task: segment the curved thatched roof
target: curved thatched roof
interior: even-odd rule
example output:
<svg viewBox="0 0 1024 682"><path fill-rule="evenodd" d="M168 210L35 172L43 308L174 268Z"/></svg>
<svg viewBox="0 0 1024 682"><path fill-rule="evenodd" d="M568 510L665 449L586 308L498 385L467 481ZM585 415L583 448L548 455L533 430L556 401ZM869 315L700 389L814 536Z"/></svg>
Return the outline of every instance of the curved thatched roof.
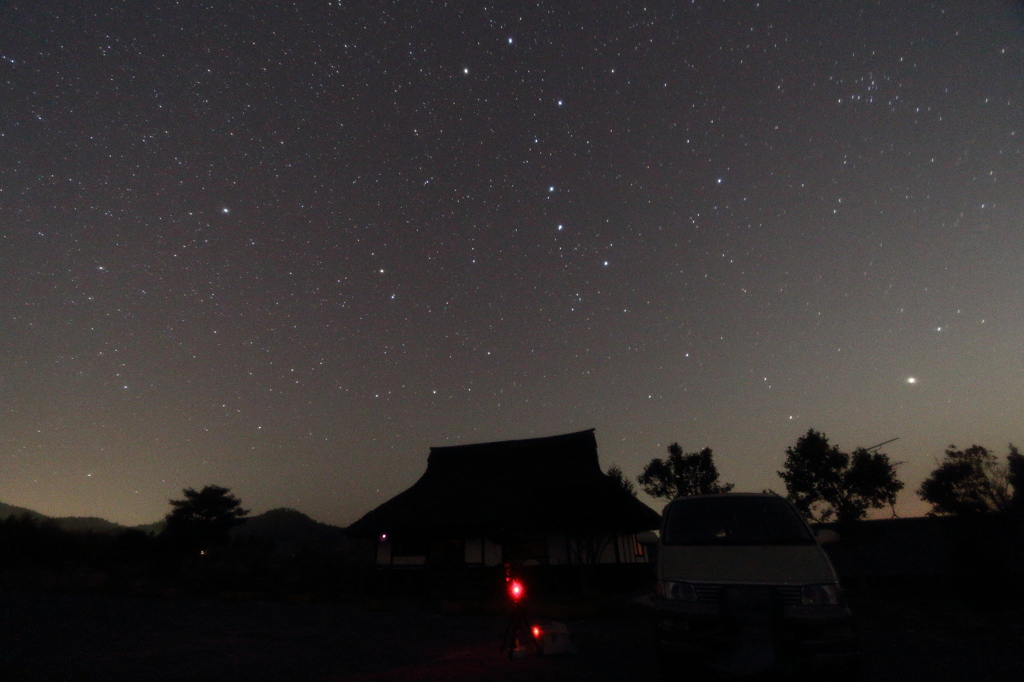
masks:
<svg viewBox="0 0 1024 682"><path fill-rule="evenodd" d="M413 486L370 512L349 527L350 532L358 534L394 533L403 531L450 530L501 532L557 530L570 531L640 531L660 527L660 515L618 486L600 470L594 429L544 438L431 448L426 472Z"/></svg>

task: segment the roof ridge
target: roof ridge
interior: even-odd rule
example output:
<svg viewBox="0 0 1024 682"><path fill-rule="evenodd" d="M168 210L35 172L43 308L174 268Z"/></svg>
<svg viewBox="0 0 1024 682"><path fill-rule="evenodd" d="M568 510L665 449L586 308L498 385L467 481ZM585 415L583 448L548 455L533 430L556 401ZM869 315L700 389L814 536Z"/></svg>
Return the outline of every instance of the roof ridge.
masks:
<svg viewBox="0 0 1024 682"><path fill-rule="evenodd" d="M505 440L458 444L445 446L430 446L430 453L464 449L483 448L496 448L502 446L506 447L528 445L536 445L546 442L554 443L569 440L574 440L587 435L594 436L595 428L558 435Z"/></svg>

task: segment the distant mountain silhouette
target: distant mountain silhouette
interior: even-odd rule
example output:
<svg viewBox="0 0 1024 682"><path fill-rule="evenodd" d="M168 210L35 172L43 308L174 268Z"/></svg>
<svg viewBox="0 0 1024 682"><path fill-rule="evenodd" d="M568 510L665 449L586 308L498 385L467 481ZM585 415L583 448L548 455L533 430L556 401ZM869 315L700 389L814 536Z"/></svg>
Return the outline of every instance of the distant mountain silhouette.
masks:
<svg viewBox="0 0 1024 682"><path fill-rule="evenodd" d="M38 521L46 520L48 517L33 510L0 502L0 521L12 516L20 517L26 515Z"/></svg>
<svg viewBox="0 0 1024 682"><path fill-rule="evenodd" d="M51 522L60 529L71 532L88 532L114 535L131 528L151 533L159 533L163 526L163 522L133 526L129 527L97 517L51 517L30 509L0 502L0 521L12 516L19 517L27 516L37 522Z"/></svg>
<svg viewBox="0 0 1024 682"><path fill-rule="evenodd" d="M288 508L277 508L247 519L246 523L231 529L231 538L243 538L248 537L272 542L280 549L296 549L302 547L322 549L339 549L347 546L348 538L343 528L319 522L294 509Z"/></svg>
<svg viewBox="0 0 1024 682"><path fill-rule="evenodd" d="M248 518L246 523L233 529L231 533L233 538L249 537L273 542L279 549L295 549L303 546L324 549L340 548L346 546L347 536L343 528L319 522L294 509L279 508ZM165 528L163 521L129 527L97 517L50 517L30 509L0 502L0 520L13 516L28 516L38 522L48 521L69 532L89 532L114 535L129 529L140 530L147 533L158 534Z"/></svg>
<svg viewBox="0 0 1024 682"><path fill-rule="evenodd" d="M50 519L54 523L63 530L71 532L89 532L114 535L120 533L128 528L122 525L97 517L55 517Z"/></svg>

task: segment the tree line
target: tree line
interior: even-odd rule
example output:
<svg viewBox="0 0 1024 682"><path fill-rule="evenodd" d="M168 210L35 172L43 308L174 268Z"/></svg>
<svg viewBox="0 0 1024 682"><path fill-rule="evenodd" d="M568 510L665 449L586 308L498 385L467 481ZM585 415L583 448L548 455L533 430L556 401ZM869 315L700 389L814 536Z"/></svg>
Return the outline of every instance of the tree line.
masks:
<svg viewBox="0 0 1024 682"><path fill-rule="evenodd" d="M786 497L809 519L815 522L835 521L841 524L864 519L871 509L893 509L898 495L905 485L897 476L897 465L878 446L856 449L849 453L832 444L824 433L810 429L787 449L783 469L777 472L786 487ZM1024 458L1011 443L1004 462L987 448L975 444L963 451L952 445L945 450L944 457L916 491L920 498L933 506L928 515L966 515L1024 509ZM636 480L641 489L652 497L672 499L682 496L731 492L735 484L721 482L711 447L686 454L677 442L668 446L668 457L651 459ZM622 488L635 496L636 488L617 465L612 465L607 474Z"/></svg>

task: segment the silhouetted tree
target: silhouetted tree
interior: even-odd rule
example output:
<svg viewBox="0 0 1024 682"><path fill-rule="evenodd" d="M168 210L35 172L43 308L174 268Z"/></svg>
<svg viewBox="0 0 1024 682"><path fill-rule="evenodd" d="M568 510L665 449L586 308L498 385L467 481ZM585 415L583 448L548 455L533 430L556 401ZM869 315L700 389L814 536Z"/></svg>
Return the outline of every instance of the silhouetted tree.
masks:
<svg viewBox="0 0 1024 682"><path fill-rule="evenodd" d="M1009 482L1013 490L1011 501L1011 509L1020 512L1024 512L1024 455L1020 454L1015 446L1011 443L1009 446L1009 453L1007 457L1008 463L1008 476Z"/></svg>
<svg viewBox="0 0 1024 682"><path fill-rule="evenodd" d="M607 475L614 481L617 486L634 497L636 496L636 490L631 480L627 479L618 465L612 464L607 471Z"/></svg>
<svg viewBox="0 0 1024 682"><path fill-rule="evenodd" d="M952 445L946 449L944 458L921 485L917 492L923 500L932 504L933 508L929 515L941 515L948 514L965 515L1008 510L1015 499L1019 502L1021 495L1019 482L1024 471L1024 457L1011 443L1006 465L1000 464L995 455L983 446L973 445L965 450L958 450Z"/></svg>
<svg viewBox="0 0 1024 682"><path fill-rule="evenodd" d="M830 445L825 434L811 429L798 439L795 445L788 448L783 471L777 472L787 487L787 496L803 514L814 521L826 522L834 518L841 524L865 518L868 509L894 505L898 492L905 486L896 476L895 467L886 454L858 448L851 455L843 452L836 446Z"/></svg>
<svg viewBox="0 0 1024 682"><path fill-rule="evenodd" d="M668 446L669 457L664 460L656 457L647 465L637 479L643 490L653 497L662 497L671 499L681 496L730 492L734 487L733 483L719 484L719 474L713 460L713 454L711 448L705 448L699 452L684 454L677 442Z"/></svg>
<svg viewBox="0 0 1024 682"><path fill-rule="evenodd" d="M172 510L165 516L166 526L163 535L177 543L193 549L205 548L227 544L230 529L245 522L245 517L249 514L249 510L241 508L241 501L231 493L228 488L214 485L208 485L199 491L189 488L183 490L184 500L170 500Z"/></svg>

